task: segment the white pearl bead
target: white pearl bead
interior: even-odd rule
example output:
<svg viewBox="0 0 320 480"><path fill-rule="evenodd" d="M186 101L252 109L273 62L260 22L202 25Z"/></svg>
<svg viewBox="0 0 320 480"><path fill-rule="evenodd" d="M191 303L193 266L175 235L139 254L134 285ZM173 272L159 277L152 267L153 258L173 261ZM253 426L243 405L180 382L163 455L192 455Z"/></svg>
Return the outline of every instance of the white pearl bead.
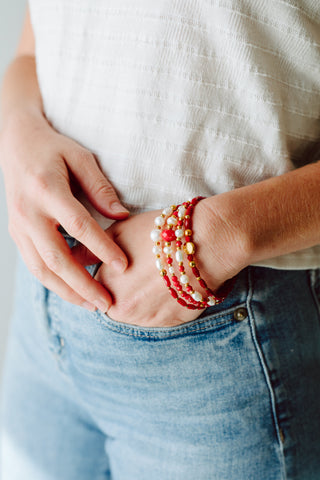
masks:
<svg viewBox="0 0 320 480"><path fill-rule="evenodd" d="M175 273L174 268L175 267L170 266L169 269L169 273L173 275Z"/></svg>
<svg viewBox="0 0 320 480"><path fill-rule="evenodd" d="M155 218L155 225L159 226L163 226L165 222L165 219L161 216L159 216Z"/></svg>
<svg viewBox="0 0 320 480"><path fill-rule="evenodd" d="M213 298L215 297L209 296L207 302L209 306L214 306L216 303L215 299Z"/></svg>
<svg viewBox="0 0 320 480"><path fill-rule="evenodd" d="M175 236L178 238L184 237L183 236L184 233L182 229L177 229L175 232Z"/></svg>
<svg viewBox="0 0 320 480"><path fill-rule="evenodd" d="M167 255L171 255L172 253L172 248L167 246L166 245L163 249L163 252Z"/></svg>
<svg viewBox="0 0 320 480"><path fill-rule="evenodd" d="M163 211L162 213L167 216L168 215L170 215L171 214L173 210L172 207L166 207Z"/></svg>
<svg viewBox="0 0 320 480"><path fill-rule="evenodd" d="M156 242L160 240L160 237L161 231L157 229L155 229L151 231L150 236L153 241Z"/></svg>
<svg viewBox="0 0 320 480"><path fill-rule="evenodd" d="M177 262L182 262L183 260L183 252L181 250L177 250L176 253L175 257L176 257Z"/></svg>
<svg viewBox="0 0 320 480"><path fill-rule="evenodd" d="M180 281L182 284L186 284L189 283L189 277L186 275L184 274L180 276Z"/></svg>
<svg viewBox="0 0 320 480"><path fill-rule="evenodd" d="M156 255L160 255L161 253L161 247L157 246L154 246L152 250L152 252Z"/></svg>
<svg viewBox="0 0 320 480"><path fill-rule="evenodd" d="M159 259L157 259L155 263L157 268L160 270L163 270L164 267L162 261Z"/></svg>
<svg viewBox="0 0 320 480"><path fill-rule="evenodd" d="M202 295L198 292L196 291L191 295L192 297L195 301L200 301L198 302L202 301Z"/></svg>
<svg viewBox="0 0 320 480"><path fill-rule="evenodd" d="M169 225L176 225L177 223L177 219L173 216L172 216L168 218L167 223Z"/></svg>
<svg viewBox="0 0 320 480"><path fill-rule="evenodd" d="M178 216L179 218L183 218L185 214L186 210L184 206L182 206L178 208Z"/></svg>

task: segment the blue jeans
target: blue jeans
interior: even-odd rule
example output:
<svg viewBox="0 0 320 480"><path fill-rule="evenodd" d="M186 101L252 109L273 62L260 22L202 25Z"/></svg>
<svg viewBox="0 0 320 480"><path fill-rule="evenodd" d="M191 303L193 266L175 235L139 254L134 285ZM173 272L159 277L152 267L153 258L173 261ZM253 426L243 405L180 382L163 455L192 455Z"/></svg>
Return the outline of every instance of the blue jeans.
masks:
<svg viewBox="0 0 320 480"><path fill-rule="evenodd" d="M250 266L239 273L232 292L223 303L206 310L198 319L177 327L163 328L142 328L114 321L99 311L92 313L62 300L31 275L19 256L17 267L14 313L11 324L3 383L2 416L2 480L320 480L320 270L286 271ZM95 266L86 268L92 272Z"/></svg>

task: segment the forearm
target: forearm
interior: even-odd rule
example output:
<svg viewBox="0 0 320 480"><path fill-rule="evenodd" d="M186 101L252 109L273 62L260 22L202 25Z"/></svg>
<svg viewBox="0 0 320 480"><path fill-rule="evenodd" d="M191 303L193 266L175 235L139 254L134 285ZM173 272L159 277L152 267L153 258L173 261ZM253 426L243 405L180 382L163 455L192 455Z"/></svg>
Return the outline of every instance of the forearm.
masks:
<svg viewBox="0 0 320 480"><path fill-rule="evenodd" d="M207 199L207 206L212 209L213 219L218 214L225 229L230 231L230 235L239 241L241 247L240 255L247 256L245 261L249 264L310 247L320 243L320 163L318 162L270 179ZM212 238L216 235L212 229Z"/></svg>
<svg viewBox="0 0 320 480"><path fill-rule="evenodd" d="M4 76L1 88L1 129L9 118L17 112L30 110L30 111L43 115L43 106L36 73L35 57L31 55L22 55L15 58L9 66Z"/></svg>

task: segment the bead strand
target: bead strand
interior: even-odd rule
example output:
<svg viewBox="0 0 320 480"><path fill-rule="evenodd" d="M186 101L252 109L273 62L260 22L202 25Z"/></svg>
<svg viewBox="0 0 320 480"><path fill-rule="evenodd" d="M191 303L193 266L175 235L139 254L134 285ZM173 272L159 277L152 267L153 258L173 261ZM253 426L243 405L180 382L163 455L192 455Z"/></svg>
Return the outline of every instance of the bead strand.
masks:
<svg viewBox="0 0 320 480"><path fill-rule="evenodd" d="M178 206L173 205L164 209L160 216L156 217L155 222L155 226L151 233L151 238L154 242L153 252L156 257L156 265L172 297L181 305L190 309L203 309L222 302L233 286L233 281L226 282L224 289L220 287L219 291L224 290L223 294L218 296L210 289L202 278L196 264L194 254L196 249L192 238L192 216L194 207L203 197L197 197ZM189 282L189 278L185 270L183 261L184 253L186 254L189 265L193 274L208 296L208 298L204 298L200 292L195 291ZM176 251L174 256L178 264L179 278L176 274L173 265L173 250L172 245L175 240ZM161 257L164 253L166 256L165 260L171 278L171 282L167 271L164 267L164 262ZM164 241L164 247L161 245Z"/></svg>

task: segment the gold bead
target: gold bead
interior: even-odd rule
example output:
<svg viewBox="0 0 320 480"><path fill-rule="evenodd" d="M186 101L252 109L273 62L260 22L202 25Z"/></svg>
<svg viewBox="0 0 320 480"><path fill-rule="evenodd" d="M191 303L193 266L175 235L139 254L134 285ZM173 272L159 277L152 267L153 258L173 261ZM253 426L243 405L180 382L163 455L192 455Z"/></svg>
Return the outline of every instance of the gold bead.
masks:
<svg viewBox="0 0 320 480"><path fill-rule="evenodd" d="M191 268L196 267L196 263L193 261L192 260L189 264Z"/></svg>
<svg viewBox="0 0 320 480"><path fill-rule="evenodd" d="M187 242L184 247L184 249L187 255L188 254L194 254L195 252L195 245L191 242Z"/></svg>
<svg viewBox="0 0 320 480"><path fill-rule="evenodd" d="M160 276L165 276L167 273L168 272L164 269L159 272L160 274Z"/></svg>
<svg viewBox="0 0 320 480"><path fill-rule="evenodd" d="M192 230L188 229L186 230L185 231L185 236L192 236Z"/></svg>

